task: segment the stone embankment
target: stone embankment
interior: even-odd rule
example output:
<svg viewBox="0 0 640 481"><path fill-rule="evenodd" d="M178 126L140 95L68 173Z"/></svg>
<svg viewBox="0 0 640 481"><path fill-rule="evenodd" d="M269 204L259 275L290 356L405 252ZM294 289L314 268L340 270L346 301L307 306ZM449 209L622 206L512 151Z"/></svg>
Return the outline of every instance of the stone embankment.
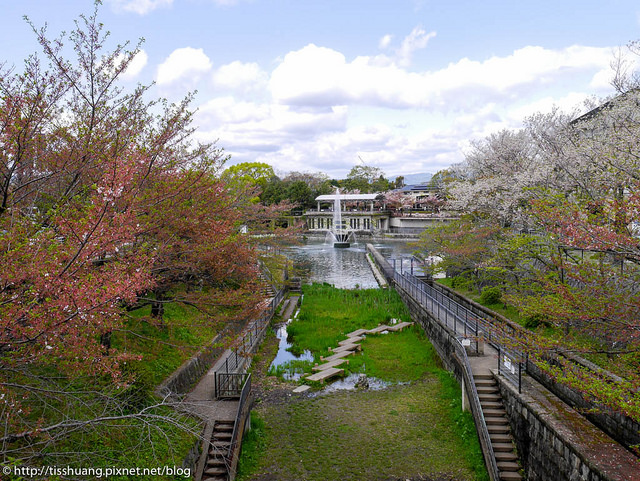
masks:
<svg viewBox="0 0 640 481"><path fill-rule="evenodd" d="M575 409L532 377L526 374L522 376L520 393L511 382L497 372L497 361L491 373L498 383L501 401L524 469L525 479L532 481L640 481L640 459L581 414L580 405ZM456 342L454 337L446 334L446 330L433 313L429 312L407 292L400 289L399 293L409 308L413 319L421 324L446 366L462 381L462 376L452 342ZM628 419L619 419L614 416L606 416L613 431L639 435L638 430L629 424ZM486 309L457 294L452 295L466 307L480 315L486 314ZM374 258L380 267L386 260L374 252ZM552 386L561 396L567 387ZM521 328L505 319L505 325L515 329ZM500 320L500 316L494 314L494 319ZM439 286L444 293L448 290ZM585 415L593 414L586 410Z"/></svg>

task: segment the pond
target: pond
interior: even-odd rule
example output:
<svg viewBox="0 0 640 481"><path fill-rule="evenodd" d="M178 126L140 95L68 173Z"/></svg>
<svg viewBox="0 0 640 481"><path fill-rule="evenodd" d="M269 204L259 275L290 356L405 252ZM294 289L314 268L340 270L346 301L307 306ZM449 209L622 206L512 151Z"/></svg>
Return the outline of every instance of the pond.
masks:
<svg viewBox="0 0 640 481"><path fill-rule="evenodd" d="M303 245L291 247L287 255L293 260L296 271L307 283L317 282L321 283L326 282L343 289L366 288L377 288L378 286L366 257L366 242L354 243L350 248L334 248L331 243L327 244L323 240L315 239L306 241ZM297 381L302 373L302 362L313 362L313 355L307 350L299 356L294 355L289 349L292 345L288 342L287 329L290 320L276 327L276 335L279 340L279 350L270 367L270 372L275 373L281 369L284 380ZM372 243L386 258L410 256L414 249L407 241L392 240L384 243ZM344 379L331 384L324 390L328 392L344 389L354 389L359 379L360 374L353 374ZM370 389L382 389L387 384L372 378L367 381Z"/></svg>
<svg viewBox="0 0 640 481"><path fill-rule="evenodd" d="M333 285L338 288L374 288L378 286L366 258L366 242L358 242L347 248L334 248L332 244L319 239L308 240L302 245L289 248L288 257L293 260L294 264L304 281L310 283L317 282L321 283L325 282ZM405 240L391 240L382 242L370 242L387 258L393 257L408 256L416 249Z"/></svg>

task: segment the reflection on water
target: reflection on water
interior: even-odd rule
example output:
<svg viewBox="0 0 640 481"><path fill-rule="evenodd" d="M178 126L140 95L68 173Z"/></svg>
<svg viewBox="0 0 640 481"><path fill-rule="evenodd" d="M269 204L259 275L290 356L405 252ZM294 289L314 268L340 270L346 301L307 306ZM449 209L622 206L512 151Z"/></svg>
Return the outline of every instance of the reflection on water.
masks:
<svg viewBox="0 0 640 481"><path fill-rule="evenodd" d="M376 288L378 285L372 273L366 258L366 244L362 242L354 244L349 248L337 249L321 240L309 240L303 245L290 248L289 256L294 262L297 268L301 270L301 276L307 283L318 282L325 282L333 285L338 288ZM372 244L386 257L409 255L414 249L405 241L391 241L389 242Z"/></svg>
<svg viewBox="0 0 640 481"><path fill-rule="evenodd" d="M298 380L302 374L302 370L295 366L291 366L291 361L305 361L312 362L314 358L311 352L306 350L299 356L295 355L288 350L292 345L288 341L288 335L286 330L290 321L282 324L276 329L276 336L279 340L279 348L276 356L270 366L269 370L277 369L279 367L284 368L283 378L286 380Z"/></svg>
<svg viewBox="0 0 640 481"><path fill-rule="evenodd" d="M355 390L358 388L358 384L362 379L363 374L353 373L343 379L333 382L325 387L322 391L315 393L315 395L321 395L343 390ZM373 377L366 377L366 386L365 390L383 390L391 384L389 383Z"/></svg>

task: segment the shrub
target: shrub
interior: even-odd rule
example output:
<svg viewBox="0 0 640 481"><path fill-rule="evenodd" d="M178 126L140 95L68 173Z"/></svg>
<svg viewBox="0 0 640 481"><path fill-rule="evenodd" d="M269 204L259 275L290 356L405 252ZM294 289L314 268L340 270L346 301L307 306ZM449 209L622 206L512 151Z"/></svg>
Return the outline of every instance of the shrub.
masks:
<svg viewBox="0 0 640 481"><path fill-rule="evenodd" d="M500 302L502 295L502 293L499 287L485 287L482 291L480 298L481 303L486 304L496 304Z"/></svg>
<svg viewBox="0 0 640 481"><path fill-rule="evenodd" d="M533 315L527 316L524 320L523 324L525 328L530 329L535 329L542 325L546 327L550 327L550 323L545 319L543 315L539 314L535 314Z"/></svg>

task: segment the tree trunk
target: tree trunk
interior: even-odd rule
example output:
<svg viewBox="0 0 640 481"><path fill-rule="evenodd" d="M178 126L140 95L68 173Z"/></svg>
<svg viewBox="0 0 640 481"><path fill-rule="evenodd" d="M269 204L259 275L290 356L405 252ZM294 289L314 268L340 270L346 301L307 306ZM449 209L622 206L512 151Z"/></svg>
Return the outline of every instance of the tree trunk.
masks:
<svg viewBox="0 0 640 481"><path fill-rule="evenodd" d="M100 335L100 343L104 350L104 355L109 355L109 352L111 348L111 345L112 331L108 331Z"/></svg>
<svg viewBox="0 0 640 481"><path fill-rule="evenodd" d="M165 298L163 292L157 292L155 296L155 300L151 303L151 316L161 321L163 320L164 310L164 302Z"/></svg>

